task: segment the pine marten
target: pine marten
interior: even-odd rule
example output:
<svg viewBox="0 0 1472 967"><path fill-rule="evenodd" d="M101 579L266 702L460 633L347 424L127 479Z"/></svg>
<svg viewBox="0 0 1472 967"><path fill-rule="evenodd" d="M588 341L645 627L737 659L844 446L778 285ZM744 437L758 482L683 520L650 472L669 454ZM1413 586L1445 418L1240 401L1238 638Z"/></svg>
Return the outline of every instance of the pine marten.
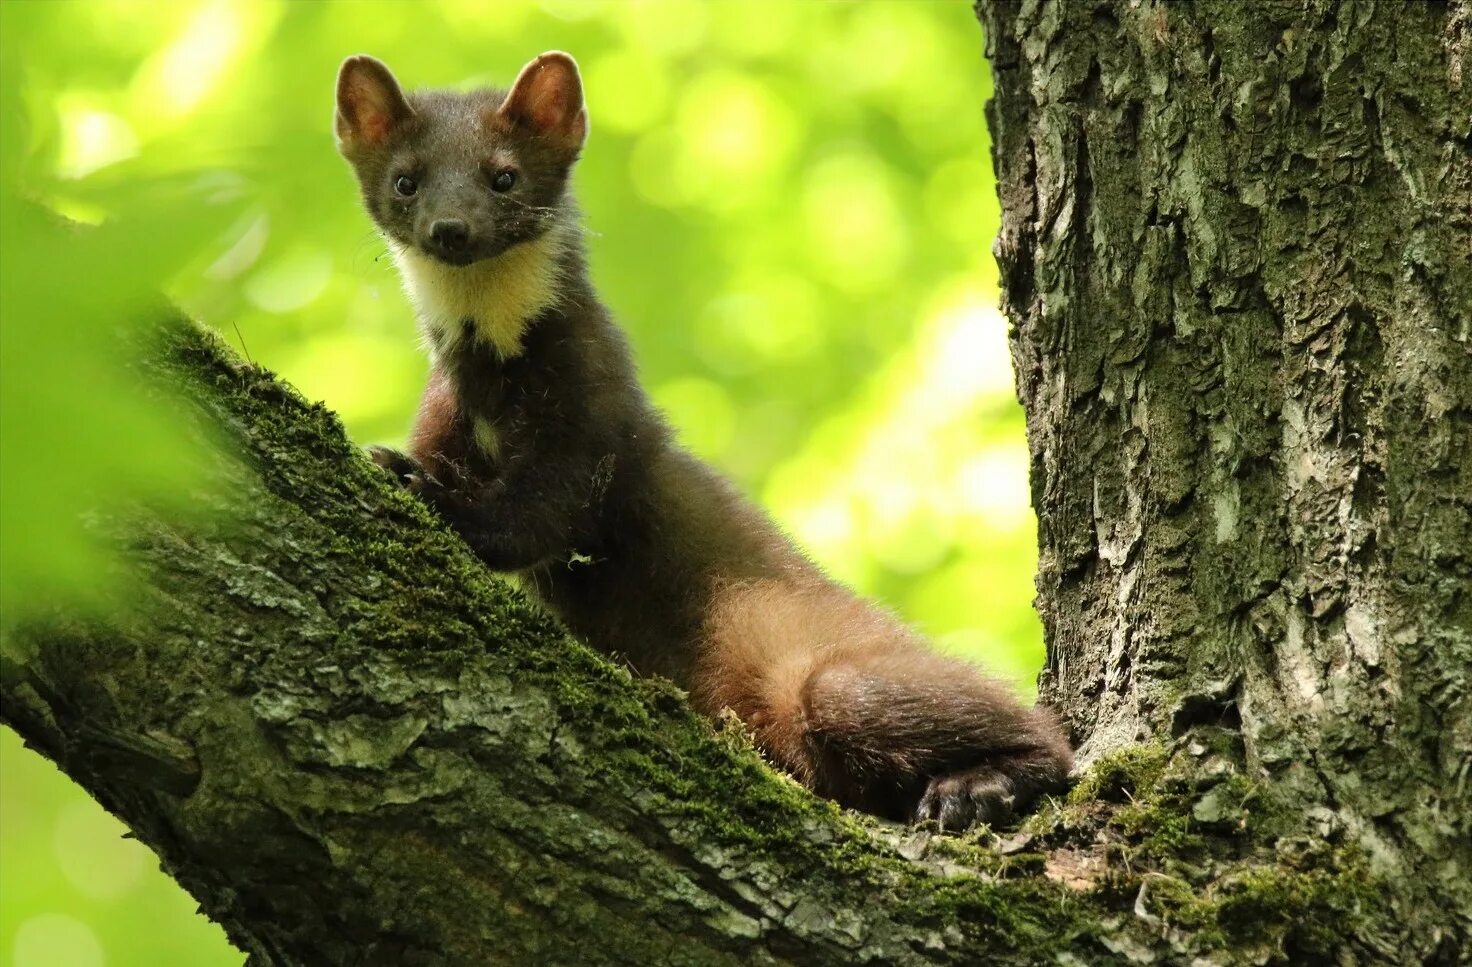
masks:
<svg viewBox="0 0 1472 967"><path fill-rule="evenodd" d="M576 636L648 673L673 678L707 717L734 711L767 758L813 790L842 804L896 820L935 820L945 829L1000 822L1063 782L1071 766L1070 744L1050 713L1021 705L1007 689L964 663L934 654L916 632L829 578L723 476L682 448L638 381L628 344L590 282L569 178L590 128L574 58L554 50L527 63L509 90L404 92L384 64L366 55L347 58L337 79L335 128L341 152L356 173L367 210L388 243L417 315L434 364L407 450L371 449L373 459L433 507L491 569L514 573Z"/></svg>

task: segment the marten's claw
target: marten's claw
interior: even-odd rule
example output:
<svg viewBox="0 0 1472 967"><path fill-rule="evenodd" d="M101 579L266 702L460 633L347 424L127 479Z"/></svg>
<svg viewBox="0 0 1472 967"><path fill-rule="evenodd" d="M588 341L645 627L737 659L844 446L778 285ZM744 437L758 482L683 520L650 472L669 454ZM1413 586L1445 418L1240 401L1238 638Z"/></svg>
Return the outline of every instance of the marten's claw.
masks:
<svg viewBox="0 0 1472 967"><path fill-rule="evenodd" d="M974 770L933 778L915 810L915 822L935 821L944 830L961 830L978 823L996 826L1010 819L1016 805L1011 783L1007 777L990 768L982 767Z"/></svg>
<svg viewBox="0 0 1472 967"><path fill-rule="evenodd" d="M419 462L412 457L392 448L377 446L367 447L367 453L374 463L394 477L399 486L442 512L447 509L448 496L446 489L437 478L427 472Z"/></svg>
<svg viewBox="0 0 1472 967"><path fill-rule="evenodd" d="M404 479L404 485L407 490L432 504L439 504L440 496L445 490L442 484L433 476L420 468L406 475Z"/></svg>
<svg viewBox="0 0 1472 967"><path fill-rule="evenodd" d="M422 470L420 464L413 458L401 451L388 447L374 445L366 448L366 453L375 464L393 476L400 485L408 488L410 477Z"/></svg>

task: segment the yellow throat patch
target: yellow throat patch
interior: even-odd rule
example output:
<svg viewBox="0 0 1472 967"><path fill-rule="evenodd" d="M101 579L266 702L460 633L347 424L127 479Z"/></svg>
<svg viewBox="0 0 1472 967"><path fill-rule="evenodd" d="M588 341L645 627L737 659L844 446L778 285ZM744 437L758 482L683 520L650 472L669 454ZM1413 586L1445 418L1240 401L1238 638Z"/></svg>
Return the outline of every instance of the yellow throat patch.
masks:
<svg viewBox="0 0 1472 967"><path fill-rule="evenodd" d="M530 320L558 301L559 257L565 244L564 232L555 227L537 239L514 246L497 257L464 266L448 265L390 240L389 245L404 282L404 286L432 352L448 350L464 336L464 320L472 320L475 339L489 343L502 358L512 358L522 351L522 337Z"/></svg>

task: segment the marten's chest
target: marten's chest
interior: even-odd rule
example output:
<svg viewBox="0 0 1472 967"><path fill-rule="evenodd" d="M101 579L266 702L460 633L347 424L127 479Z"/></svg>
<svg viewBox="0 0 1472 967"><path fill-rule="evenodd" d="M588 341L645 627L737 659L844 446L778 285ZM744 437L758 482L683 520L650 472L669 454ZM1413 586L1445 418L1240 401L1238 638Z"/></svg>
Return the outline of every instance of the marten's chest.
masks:
<svg viewBox="0 0 1472 967"><path fill-rule="evenodd" d="M562 450L566 438L574 434L580 422L582 396L577 368L534 346L512 358L501 357L493 348L472 340L462 344L441 360L454 398L461 445L471 469L483 474L495 473L509 464L542 458Z"/></svg>

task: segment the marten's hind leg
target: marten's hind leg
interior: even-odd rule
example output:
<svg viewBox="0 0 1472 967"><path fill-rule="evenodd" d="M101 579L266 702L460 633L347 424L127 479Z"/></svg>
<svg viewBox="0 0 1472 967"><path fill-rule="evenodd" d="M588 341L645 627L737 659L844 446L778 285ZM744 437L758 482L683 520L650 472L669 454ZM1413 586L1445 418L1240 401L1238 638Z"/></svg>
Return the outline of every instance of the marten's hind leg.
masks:
<svg viewBox="0 0 1472 967"><path fill-rule="evenodd" d="M1067 774L1067 757L1061 757L1048 749L1008 757L1001 766L988 764L930 779L912 817L916 822L935 821L944 829L961 829L977 823L992 825L1005 824L1042 794L1058 790Z"/></svg>
<svg viewBox="0 0 1472 967"><path fill-rule="evenodd" d="M829 584L794 587L777 581L725 588L713 603L705 647L692 686L692 699L708 715L730 707L746 724L765 754L816 792L849 806L901 821L935 820L948 830L978 822L1001 823L1044 793L1060 788L1071 766L1071 753L1062 730L1045 710L1025 708L1006 687L981 675L971 664L935 655L893 617Z"/></svg>
<svg viewBox="0 0 1472 967"><path fill-rule="evenodd" d="M890 638L862 650L839 649L813 673L804 694L804 716L816 766L814 788L854 805L902 821L934 820L949 830L981 822L1000 824L1033 803L1040 795L1061 788L1071 767L1071 753L1061 729L1045 710L1024 707L1001 683L987 679L968 663L938 656L914 642Z"/></svg>

